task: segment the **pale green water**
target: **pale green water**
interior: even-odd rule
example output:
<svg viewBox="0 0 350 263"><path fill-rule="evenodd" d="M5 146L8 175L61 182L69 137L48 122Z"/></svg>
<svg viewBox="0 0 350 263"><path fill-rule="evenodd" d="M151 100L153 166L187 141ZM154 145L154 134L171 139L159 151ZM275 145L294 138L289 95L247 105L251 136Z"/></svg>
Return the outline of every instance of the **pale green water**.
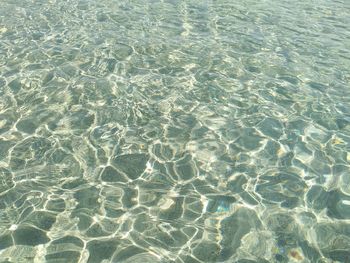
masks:
<svg viewBox="0 0 350 263"><path fill-rule="evenodd" d="M0 262L74 262L176 263L213 262L260 263L269 262L350 262L350 1L314 0L181 1L49 0L1 0L0 8Z"/></svg>

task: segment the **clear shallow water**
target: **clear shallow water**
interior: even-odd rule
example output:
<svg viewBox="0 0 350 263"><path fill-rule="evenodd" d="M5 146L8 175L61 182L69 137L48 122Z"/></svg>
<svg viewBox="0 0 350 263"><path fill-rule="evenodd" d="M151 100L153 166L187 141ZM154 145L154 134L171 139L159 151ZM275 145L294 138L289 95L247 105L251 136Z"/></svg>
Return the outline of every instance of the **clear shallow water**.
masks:
<svg viewBox="0 0 350 263"><path fill-rule="evenodd" d="M350 149L350 4L346 1L246 1L240 4L233 1L75 1L8 1L0 2L0 262L234 262L240 263L269 262L350 262L350 179L349 175Z"/></svg>

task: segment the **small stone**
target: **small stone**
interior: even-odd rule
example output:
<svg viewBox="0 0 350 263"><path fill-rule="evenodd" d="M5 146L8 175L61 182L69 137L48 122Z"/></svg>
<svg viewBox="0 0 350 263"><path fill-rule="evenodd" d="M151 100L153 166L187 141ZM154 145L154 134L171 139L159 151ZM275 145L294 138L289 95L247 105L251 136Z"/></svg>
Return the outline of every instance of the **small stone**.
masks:
<svg viewBox="0 0 350 263"><path fill-rule="evenodd" d="M6 125L7 121L8 120L0 120L0 129L4 127Z"/></svg>
<svg viewBox="0 0 350 263"><path fill-rule="evenodd" d="M0 33L6 33L8 30L6 27L0 27Z"/></svg>
<svg viewBox="0 0 350 263"><path fill-rule="evenodd" d="M296 249L293 249L289 251L288 256L293 259L299 261L301 261L305 258L302 256L302 252Z"/></svg>

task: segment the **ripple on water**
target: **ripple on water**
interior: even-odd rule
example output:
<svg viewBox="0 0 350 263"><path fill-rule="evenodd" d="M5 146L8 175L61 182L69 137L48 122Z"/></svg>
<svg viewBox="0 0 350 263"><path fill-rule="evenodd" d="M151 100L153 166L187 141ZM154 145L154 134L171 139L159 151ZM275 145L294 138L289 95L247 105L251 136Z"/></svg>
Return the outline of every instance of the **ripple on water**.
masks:
<svg viewBox="0 0 350 263"><path fill-rule="evenodd" d="M1 1L0 16L0 146L0 257L4 262L182 262L186 263L219 262L255 263L276 262L349 262L350 234L349 230L350 206L349 170L350 112L348 81L349 5L344 1L247 1L151 1L132 0L127 3L103 0L57 1Z"/></svg>

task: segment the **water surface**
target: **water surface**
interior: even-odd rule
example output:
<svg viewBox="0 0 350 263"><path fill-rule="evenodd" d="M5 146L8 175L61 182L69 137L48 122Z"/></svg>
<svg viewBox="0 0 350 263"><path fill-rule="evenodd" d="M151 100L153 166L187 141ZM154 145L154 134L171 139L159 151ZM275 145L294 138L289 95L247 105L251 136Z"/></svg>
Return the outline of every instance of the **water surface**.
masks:
<svg viewBox="0 0 350 263"><path fill-rule="evenodd" d="M1 0L0 12L0 262L97 263L117 262L134 263L160 262L164 263L233 262L239 263L294 262L317 263L350 262L350 87L350 5L349 1L223 0L118 1L114 0Z"/></svg>

